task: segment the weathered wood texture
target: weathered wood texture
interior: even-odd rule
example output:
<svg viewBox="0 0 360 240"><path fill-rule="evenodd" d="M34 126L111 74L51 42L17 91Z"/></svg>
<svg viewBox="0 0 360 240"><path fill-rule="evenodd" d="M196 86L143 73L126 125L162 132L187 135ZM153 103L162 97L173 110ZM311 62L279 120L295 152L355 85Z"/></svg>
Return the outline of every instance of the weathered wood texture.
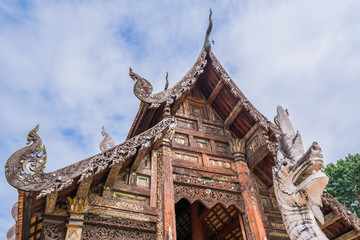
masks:
<svg viewBox="0 0 360 240"><path fill-rule="evenodd" d="M248 223L248 228L249 232L246 233L248 239L266 239L266 234L263 222L261 216L261 212L259 204L260 204L256 199L255 193L256 194L253 181L250 175L250 171L247 165L242 156L237 155L235 161L236 171L237 169L240 184L242 189L242 197L244 205L245 213L245 218L247 218L244 224L247 225Z"/></svg>

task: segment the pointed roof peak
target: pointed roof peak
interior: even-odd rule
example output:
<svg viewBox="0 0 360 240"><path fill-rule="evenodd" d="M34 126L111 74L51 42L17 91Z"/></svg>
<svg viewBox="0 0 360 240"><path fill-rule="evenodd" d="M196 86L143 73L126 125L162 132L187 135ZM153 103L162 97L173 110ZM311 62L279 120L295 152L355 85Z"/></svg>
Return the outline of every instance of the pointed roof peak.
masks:
<svg viewBox="0 0 360 240"><path fill-rule="evenodd" d="M211 29L212 31L213 22L211 16L212 18L212 11L210 7L209 22L209 23L205 38L204 46L205 50L209 53L211 50L211 42L209 36L210 38Z"/></svg>

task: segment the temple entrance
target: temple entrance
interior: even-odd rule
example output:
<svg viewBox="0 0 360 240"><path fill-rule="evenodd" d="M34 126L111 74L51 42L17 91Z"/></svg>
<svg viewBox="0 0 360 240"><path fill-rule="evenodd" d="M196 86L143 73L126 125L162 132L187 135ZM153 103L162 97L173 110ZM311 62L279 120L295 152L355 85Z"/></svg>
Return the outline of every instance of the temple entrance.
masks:
<svg viewBox="0 0 360 240"><path fill-rule="evenodd" d="M226 209L222 204L218 203L211 208L208 208L198 201L196 201L190 204L186 199L183 198L175 204L177 239L180 240L201 240L205 239L212 240L240 240L245 239L245 234L240 212L235 206L231 205Z"/></svg>

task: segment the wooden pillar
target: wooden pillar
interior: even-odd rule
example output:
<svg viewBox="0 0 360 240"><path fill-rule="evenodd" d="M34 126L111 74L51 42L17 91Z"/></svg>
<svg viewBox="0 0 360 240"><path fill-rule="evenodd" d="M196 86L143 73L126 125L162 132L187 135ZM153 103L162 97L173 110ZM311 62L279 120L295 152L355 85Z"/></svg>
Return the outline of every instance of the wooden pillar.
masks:
<svg viewBox="0 0 360 240"><path fill-rule="evenodd" d="M87 197L80 197L76 196L73 198L67 197L67 203L68 211L70 215L68 219L68 224L66 224L67 229L66 234L65 240L81 240L82 229L84 224L84 218L86 213L89 208L89 205ZM88 185L86 180L88 180L89 179L85 179L80 186L81 187L82 186L86 188ZM88 178L92 180L92 177ZM80 191L80 192L84 193L84 191ZM78 192L79 193L79 189Z"/></svg>
<svg viewBox="0 0 360 240"><path fill-rule="evenodd" d="M175 214L174 191L173 180L172 159L172 155L171 146L170 142L168 138L164 138L163 142L157 152L158 155L157 160L157 175L158 179L157 184L158 189L157 194L158 218L157 219L157 240L170 240L176 240L176 229Z"/></svg>
<svg viewBox="0 0 360 240"><path fill-rule="evenodd" d="M239 153L234 153L235 166L238 173L239 181L240 185L242 189L242 196L244 208L244 212L242 216L246 231L247 240L262 240L267 239L265 230L261 215L260 207L256 197L256 189L250 175L250 171L246 162L245 157L243 153L237 152Z"/></svg>
<svg viewBox="0 0 360 240"><path fill-rule="evenodd" d="M199 203L196 201L190 205L191 223L192 236L192 240L202 240L204 239L203 235L203 231L200 217L199 216Z"/></svg>
<svg viewBox="0 0 360 240"><path fill-rule="evenodd" d="M82 229L83 225L84 218L84 214L79 212L70 212L69 222L70 223L66 224L67 228L65 240L81 240Z"/></svg>

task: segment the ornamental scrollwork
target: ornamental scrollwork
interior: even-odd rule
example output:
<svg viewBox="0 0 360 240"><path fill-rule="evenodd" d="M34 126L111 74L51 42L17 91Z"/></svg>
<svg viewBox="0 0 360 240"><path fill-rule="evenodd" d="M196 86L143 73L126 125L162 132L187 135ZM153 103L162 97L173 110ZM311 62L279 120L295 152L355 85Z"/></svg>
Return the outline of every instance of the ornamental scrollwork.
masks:
<svg viewBox="0 0 360 240"><path fill-rule="evenodd" d="M45 222L43 225L42 234L43 232L44 240L61 240L65 239L66 233L66 228L65 223L61 224L49 223Z"/></svg>
<svg viewBox="0 0 360 240"><path fill-rule="evenodd" d="M133 239L152 240L156 239L156 237L155 233L149 232L144 232L122 228L116 228L108 226L98 226L86 224L83 229L82 233L82 237L83 239L92 240L105 240L126 239Z"/></svg>
<svg viewBox="0 0 360 240"><path fill-rule="evenodd" d="M131 228L149 231L155 232L156 230L156 224L153 222L134 221L134 220L120 218L112 217L111 218L107 217L103 217L96 215L95 215L90 214L85 216L85 222L90 223L94 225L98 225L100 223L104 223L116 226L116 227L120 227Z"/></svg>
<svg viewBox="0 0 360 240"><path fill-rule="evenodd" d="M152 93L153 89L151 83L144 78L137 74L130 68L129 75L135 82L134 89L134 93L137 98L144 102L150 104L150 108L158 108L161 104L165 103L169 105L173 103L177 99L181 97L184 93L188 92L195 83L198 76L202 73L205 66L207 62L206 57L207 53L204 47L199 56L194 64L191 68L186 74L175 86L171 88L155 94Z"/></svg>
<svg viewBox="0 0 360 240"><path fill-rule="evenodd" d="M12 186L20 190L34 192L41 192L36 198L41 198L53 192L63 190L72 184L75 177L80 177L79 182L88 177L98 173L110 166L114 164L123 162L136 154L138 149L142 146L148 148L155 142L162 138L164 134L173 124L174 120L170 117L166 117L153 127L134 137L127 140L125 142L94 156L50 173L45 173L41 171L45 168L46 156L46 151L41 139L37 133L39 128L38 126L28 134L28 143L33 143L28 146L21 149L12 154L5 164L5 172L7 180Z"/></svg>
<svg viewBox="0 0 360 240"><path fill-rule="evenodd" d="M208 188L213 188L228 191L235 192L239 192L240 194L241 190L240 185L237 183L233 183L220 181L198 177L185 175L173 174L173 178L175 183L194 185L200 186Z"/></svg>
<svg viewBox="0 0 360 240"><path fill-rule="evenodd" d="M180 199L185 198L191 203L195 202L197 200L202 202L207 208L211 208L217 204L217 203L221 203L227 208L233 204L241 210L243 209L241 201L241 197L240 193L229 192L221 190L206 188L195 186L190 186L174 183L174 187L175 203L177 203Z"/></svg>

